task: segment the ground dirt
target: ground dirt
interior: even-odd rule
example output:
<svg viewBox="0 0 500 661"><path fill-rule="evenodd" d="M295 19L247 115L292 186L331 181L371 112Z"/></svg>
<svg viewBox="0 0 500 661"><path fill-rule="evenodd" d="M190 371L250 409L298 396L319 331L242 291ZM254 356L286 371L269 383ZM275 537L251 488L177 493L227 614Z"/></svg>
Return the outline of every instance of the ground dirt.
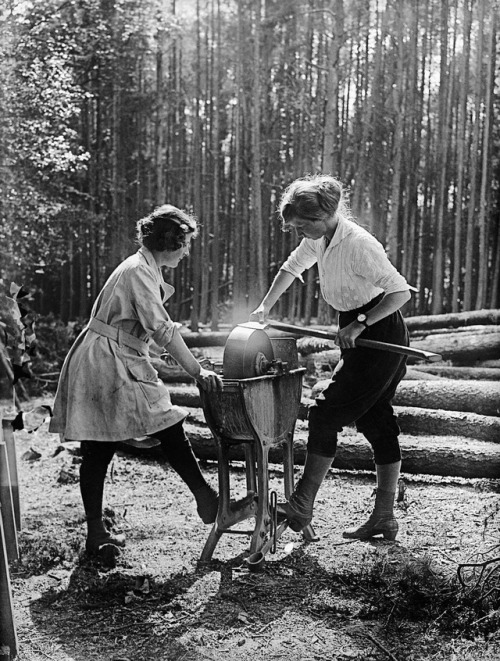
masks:
<svg viewBox="0 0 500 661"><path fill-rule="evenodd" d="M317 499L314 527L320 541L306 543L299 534L286 530L260 573L250 573L244 560L249 538L242 535L223 535L211 563L198 563L210 527L200 523L191 495L170 467L149 456L120 452L115 456L106 485L108 522L127 535L127 545L112 569L86 557L83 548L85 527L78 485L78 444L61 445L58 436L48 433L46 422L35 433L15 432L24 526L19 536L21 559L10 567L20 661L72 661L227 660L344 661L352 659L367 661L491 661L500 659L500 589L499 504L500 480L469 480L405 475L396 512L401 526L397 542L343 540L342 530L365 517L373 502L374 477L371 473L331 470ZM245 474L242 464L233 464L232 485L235 497L245 494ZM269 485L282 496L283 475L280 466L273 465ZM201 464L209 482L217 484L217 464ZM461 568L462 587L456 570L466 562L474 566ZM487 572L479 571L482 562Z"/></svg>

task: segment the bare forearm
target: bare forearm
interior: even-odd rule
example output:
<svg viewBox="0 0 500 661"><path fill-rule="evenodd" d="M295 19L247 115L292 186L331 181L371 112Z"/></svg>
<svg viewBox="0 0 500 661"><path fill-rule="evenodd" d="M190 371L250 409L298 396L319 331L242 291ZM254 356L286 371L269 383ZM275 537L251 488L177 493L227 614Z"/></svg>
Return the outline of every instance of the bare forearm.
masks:
<svg viewBox="0 0 500 661"><path fill-rule="evenodd" d="M175 330L172 339L166 346L165 348L168 352L190 376L196 379L199 376L201 368L200 364L193 355L185 343L177 328Z"/></svg>
<svg viewBox="0 0 500 661"><path fill-rule="evenodd" d="M289 288L295 279L295 276L288 272L280 270L274 279L268 291L262 301L261 306L263 306L266 312L269 312L274 305L285 291Z"/></svg>
<svg viewBox="0 0 500 661"><path fill-rule="evenodd" d="M371 326L388 316L400 308L410 299L410 295L409 291L401 291L388 294L374 307L366 313L366 323ZM339 330L335 342L342 348L351 348L355 347L355 340L362 334L365 329L364 325L356 320Z"/></svg>
<svg viewBox="0 0 500 661"><path fill-rule="evenodd" d="M409 301L411 297L410 292L406 290L392 293L385 295L383 299L373 308L367 313L367 321L368 325L372 325L383 319L399 309L407 302Z"/></svg>

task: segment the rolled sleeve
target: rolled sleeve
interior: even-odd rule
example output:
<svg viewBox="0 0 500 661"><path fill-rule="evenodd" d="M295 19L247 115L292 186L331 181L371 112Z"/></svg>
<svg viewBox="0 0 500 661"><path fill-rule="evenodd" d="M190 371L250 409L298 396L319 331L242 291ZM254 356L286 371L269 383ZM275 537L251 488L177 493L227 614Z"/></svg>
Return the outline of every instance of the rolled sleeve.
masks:
<svg viewBox="0 0 500 661"><path fill-rule="evenodd" d="M135 309L138 320L150 338L161 347L166 346L171 340L176 327L164 307L160 287L149 268L146 266L132 269L128 272L132 303Z"/></svg>
<svg viewBox="0 0 500 661"><path fill-rule="evenodd" d="M406 280L390 262L383 247L375 238L369 237L358 246L354 262L353 270L374 285L380 288L387 294L409 290L409 286Z"/></svg>

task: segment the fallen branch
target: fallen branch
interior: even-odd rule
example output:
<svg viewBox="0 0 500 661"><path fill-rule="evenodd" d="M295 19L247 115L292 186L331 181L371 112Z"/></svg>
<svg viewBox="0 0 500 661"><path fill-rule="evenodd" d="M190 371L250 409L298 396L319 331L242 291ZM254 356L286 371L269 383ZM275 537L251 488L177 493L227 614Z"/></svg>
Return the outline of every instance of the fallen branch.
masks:
<svg viewBox="0 0 500 661"><path fill-rule="evenodd" d="M383 652L393 661L398 661L398 659L388 650L378 641L372 636L370 634L364 633L363 635L367 638L377 647Z"/></svg>

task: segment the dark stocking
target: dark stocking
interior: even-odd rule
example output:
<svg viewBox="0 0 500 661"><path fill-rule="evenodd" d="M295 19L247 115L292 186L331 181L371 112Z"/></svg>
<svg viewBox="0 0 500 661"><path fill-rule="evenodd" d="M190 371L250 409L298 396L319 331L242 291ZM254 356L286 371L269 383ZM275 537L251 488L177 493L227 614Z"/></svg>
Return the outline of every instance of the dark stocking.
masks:
<svg viewBox="0 0 500 661"><path fill-rule="evenodd" d="M216 492L206 481L202 473L189 441L185 435L182 422L151 435L160 440L162 451L170 465L184 481L196 499L198 514L204 523L213 523L216 518L218 506L218 497Z"/></svg>
<svg viewBox="0 0 500 661"><path fill-rule="evenodd" d="M86 548L88 552L95 552L104 544L113 544L117 546L124 546L124 536L111 536L105 526L102 518L104 483L109 464L114 455L116 444L112 442L84 441L81 444L81 451L83 459L80 468L80 489L86 517L88 530Z"/></svg>

